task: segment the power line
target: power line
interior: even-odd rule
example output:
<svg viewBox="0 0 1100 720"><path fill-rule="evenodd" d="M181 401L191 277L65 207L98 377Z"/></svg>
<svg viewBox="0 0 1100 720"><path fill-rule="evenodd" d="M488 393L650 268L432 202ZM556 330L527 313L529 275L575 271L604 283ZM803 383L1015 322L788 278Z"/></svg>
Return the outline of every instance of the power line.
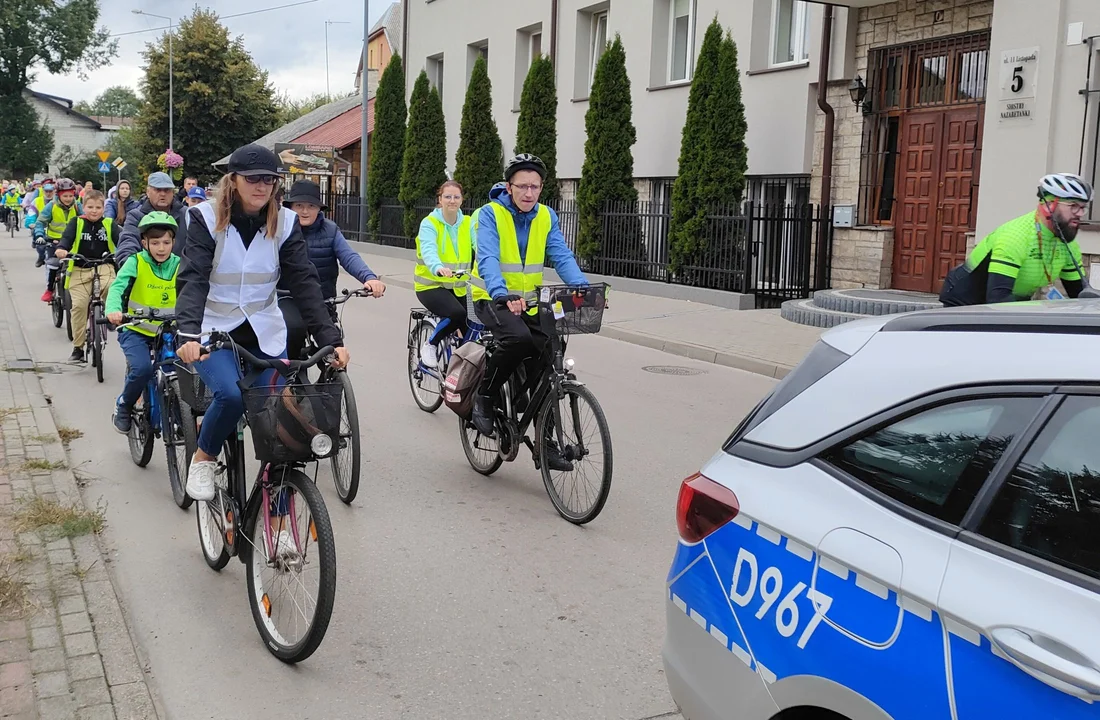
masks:
<svg viewBox="0 0 1100 720"><path fill-rule="evenodd" d="M229 15L218 15L219 20L231 19L246 16L315 3L320 0L302 0L302 1L289 4ZM113 38L172 29L174 26L163 26L131 31L110 34L106 37ZM34 46L14 47L0 48L0 52L17 51L28 49L33 49Z"/></svg>

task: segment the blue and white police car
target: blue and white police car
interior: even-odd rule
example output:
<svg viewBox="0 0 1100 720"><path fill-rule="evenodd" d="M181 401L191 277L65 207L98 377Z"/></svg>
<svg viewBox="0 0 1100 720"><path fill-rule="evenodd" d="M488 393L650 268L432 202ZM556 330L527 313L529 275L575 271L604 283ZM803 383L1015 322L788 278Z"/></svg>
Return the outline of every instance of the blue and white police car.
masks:
<svg viewBox="0 0 1100 720"><path fill-rule="evenodd" d="M986 720L1100 718L1100 344L1100 302L1087 300L1015 304L923 312L858 321L828 331L803 362L744 419L719 453L681 486L677 510L680 540L667 580L667 629L663 655L668 685L686 720Z"/></svg>

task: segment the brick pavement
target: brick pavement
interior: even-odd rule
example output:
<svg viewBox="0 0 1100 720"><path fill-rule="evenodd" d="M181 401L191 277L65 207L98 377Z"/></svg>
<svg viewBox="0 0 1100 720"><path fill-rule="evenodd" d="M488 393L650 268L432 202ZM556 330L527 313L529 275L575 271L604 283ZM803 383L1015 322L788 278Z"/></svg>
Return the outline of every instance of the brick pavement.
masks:
<svg viewBox="0 0 1100 720"><path fill-rule="evenodd" d="M159 717L107 568L107 561L94 533L62 538L56 525L16 533L16 516L34 499L85 509L76 480L67 463L67 456L37 374L26 366L25 344L6 281L0 287L0 360L0 543L0 580L22 584L24 601L16 607L0 607L0 718L7 720L110 720L143 720ZM52 463L53 469L36 469Z"/></svg>

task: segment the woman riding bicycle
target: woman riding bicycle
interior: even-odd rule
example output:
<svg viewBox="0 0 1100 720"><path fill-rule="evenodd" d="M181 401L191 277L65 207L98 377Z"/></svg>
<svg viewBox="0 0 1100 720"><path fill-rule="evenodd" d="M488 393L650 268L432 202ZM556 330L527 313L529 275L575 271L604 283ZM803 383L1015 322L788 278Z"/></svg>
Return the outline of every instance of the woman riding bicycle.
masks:
<svg viewBox="0 0 1100 720"><path fill-rule="evenodd" d="M425 367L434 368L438 365L438 349L440 342L452 333L464 331L467 323L466 300L466 282L455 278L456 273L468 273L472 265L473 250L471 217L462 214L463 187L455 180L447 180L437 191L438 207L421 222L417 238L417 263L414 270L414 287L418 301L430 312L441 318L433 334L420 348L421 361Z"/></svg>
<svg viewBox="0 0 1100 720"><path fill-rule="evenodd" d="M229 159L228 172L218 184L217 200L191 208L181 267L178 277L176 311L180 334L185 337L217 331L228 332L234 341L260 358L286 358L287 329L276 299L276 288L281 278L293 293L309 329L320 345L336 346L335 367L345 367L350 357L325 307L316 270L311 263L296 215L274 201L279 181L278 157L269 149L253 144L236 149ZM180 360L192 364L214 396L200 428L197 450L190 466L186 491L195 500L210 501L214 496L215 461L225 439L233 432L245 409L238 382L242 373L236 355L228 348L200 358L200 344L192 339L177 350Z"/></svg>

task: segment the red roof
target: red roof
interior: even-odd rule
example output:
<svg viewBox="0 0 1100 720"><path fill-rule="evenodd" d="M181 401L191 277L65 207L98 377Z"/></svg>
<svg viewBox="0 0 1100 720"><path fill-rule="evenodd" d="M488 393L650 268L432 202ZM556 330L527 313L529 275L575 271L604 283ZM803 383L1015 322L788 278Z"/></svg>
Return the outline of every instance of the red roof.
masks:
<svg viewBox="0 0 1100 720"><path fill-rule="evenodd" d="M357 106L300 136L289 142L295 143L328 146L340 149L348 146L361 139L361 106ZM368 101L368 134L374 131L374 97Z"/></svg>

